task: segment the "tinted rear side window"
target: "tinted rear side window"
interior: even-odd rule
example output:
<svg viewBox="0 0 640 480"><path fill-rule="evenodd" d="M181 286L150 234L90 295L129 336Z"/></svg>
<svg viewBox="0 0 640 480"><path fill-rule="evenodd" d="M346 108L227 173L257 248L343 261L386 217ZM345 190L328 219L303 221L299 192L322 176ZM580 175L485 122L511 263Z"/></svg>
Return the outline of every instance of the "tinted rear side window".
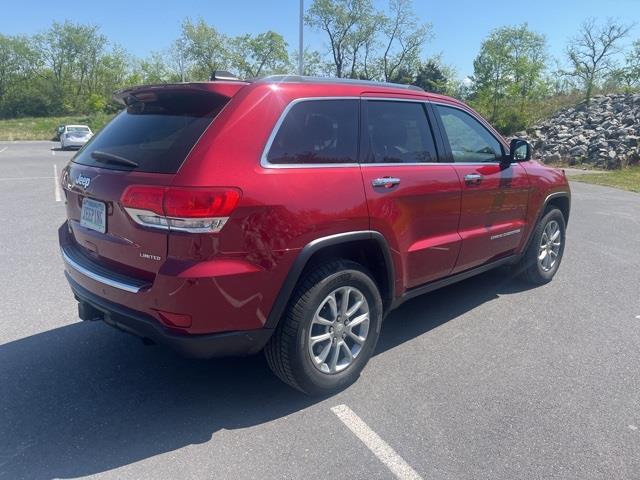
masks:
<svg viewBox="0 0 640 480"><path fill-rule="evenodd" d="M190 151L202 134L229 99L212 93L196 91L170 91L138 94L139 101L130 101L126 109L118 115L73 158L76 163L104 168L161 173L175 173L180 167ZM107 160L111 154L136 163L137 167ZM109 154L100 156L98 152ZM93 157L102 157L100 161Z"/></svg>
<svg viewBox="0 0 640 480"><path fill-rule="evenodd" d="M280 127L272 143L267 156L268 162L274 164L312 164L357 163L358 127L358 100L310 100L297 103L290 109Z"/></svg>
<svg viewBox="0 0 640 480"><path fill-rule="evenodd" d="M434 140L423 103L384 101L366 101L366 120L364 132L364 141L367 145L368 153L365 158L365 163L413 163L434 162L438 161Z"/></svg>

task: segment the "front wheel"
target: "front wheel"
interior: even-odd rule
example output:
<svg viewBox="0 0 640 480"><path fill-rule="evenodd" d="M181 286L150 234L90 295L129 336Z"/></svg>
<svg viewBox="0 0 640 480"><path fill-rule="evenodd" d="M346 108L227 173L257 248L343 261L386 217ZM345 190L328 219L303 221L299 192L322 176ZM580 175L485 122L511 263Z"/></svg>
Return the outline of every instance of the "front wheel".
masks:
<svg viewBox="0 0 640 480"><path fill-rule="evenodd" d="M376 283L364 267L352 261L336 260L310 271L301 281L292 298L288 308L271 340L265 348L265 354L269 365L277 376L291 386L311 395L321 395L334 392L349 385L355 381L373 353L378 339L382 320L382 302Z"/></svg>
<svg viewBox="0 0 640 480"><path fill-rule="evenodd" d="M559 268L563 255L565 244L565 232L566 228L563 214L560 210L555 208L547 211L536 227L529 245L520 262L519 267L525 280L535 284L544 284L551 281Z"/></svg>

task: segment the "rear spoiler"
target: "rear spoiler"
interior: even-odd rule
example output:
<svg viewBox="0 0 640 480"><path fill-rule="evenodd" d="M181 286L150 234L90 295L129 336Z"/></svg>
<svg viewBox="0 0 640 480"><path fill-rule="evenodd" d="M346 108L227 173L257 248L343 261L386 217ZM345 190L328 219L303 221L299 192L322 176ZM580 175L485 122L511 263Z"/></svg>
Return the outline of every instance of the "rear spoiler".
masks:
<svg viewBox="0 0 640 480"><path fill-rule="evenodd" d="M181 91L192 90L219 95L230 98L234 96L240 89L249 84L248 82L232 80L226 81L204 82L188 82L182 83L160 84L144 85L132 87L116 91L113 95L113 100L125 106L139 100L145 94L150 94L171 91Z"/></svg>

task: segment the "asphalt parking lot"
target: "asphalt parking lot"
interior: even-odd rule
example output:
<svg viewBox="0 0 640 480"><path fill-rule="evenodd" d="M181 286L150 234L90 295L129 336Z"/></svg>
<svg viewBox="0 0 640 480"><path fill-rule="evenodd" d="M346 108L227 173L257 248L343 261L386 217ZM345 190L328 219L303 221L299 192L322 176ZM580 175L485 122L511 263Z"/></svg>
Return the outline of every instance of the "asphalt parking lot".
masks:
<svg viewBox="0 0 640 480"><path fill-rule="evenodd" d="M355 386L327 399L311 399L291 390L272 376L262 356L202 362L184 359L160 347L145 347L140 341L99 323L81 323L64 276L57 245L57 229L64 219L64 204L53 179L73 153L57 151L53 142L0 143L0 478L158 478L311 479L322 478L525 479L640 479L640 195L573 182L573 206L564 261L554 282L534 289L510 277L510 270L498 270L413 300L392 314L384 325L377 352Z"/></svg>

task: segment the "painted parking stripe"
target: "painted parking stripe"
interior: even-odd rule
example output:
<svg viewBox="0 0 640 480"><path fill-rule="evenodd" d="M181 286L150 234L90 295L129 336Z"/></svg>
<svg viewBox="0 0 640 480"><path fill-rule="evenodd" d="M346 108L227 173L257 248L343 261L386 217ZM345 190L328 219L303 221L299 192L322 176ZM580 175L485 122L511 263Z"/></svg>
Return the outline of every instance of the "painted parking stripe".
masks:
<svg viewBox="0 0 640 480"><path fill-rule="evenodd" d="M347 406L342 404L331 408L332 412L343 422L396 477L401 480L422 480L422 477L409 465L383 440L354 412Z"/></svg>
<svg viewBox="0 0 640 480"><path fill-rule="evenodd" d="M1 153L7 150L9 148L7 147L2 147L4 148L0 148L0 153Z"/></svg>
<svg viewBox="0 0 640 480"><path fill-rule="evenodd" d="M52 180L50 179L55 178L57 177L45 176L33 176L31 177L4 177L0 178L0 181L14 181L33 180Z"/></svg>
<svg viewBox="0 0 640 480"><path fill-rule="evenodd" d="M57 165L55 164L53 165L54 173L53 181L54 183L54 192L55 200L56 202L60 202L62 200L62 196L60 190L60 186L58 180L58 174Z"/></svg>

